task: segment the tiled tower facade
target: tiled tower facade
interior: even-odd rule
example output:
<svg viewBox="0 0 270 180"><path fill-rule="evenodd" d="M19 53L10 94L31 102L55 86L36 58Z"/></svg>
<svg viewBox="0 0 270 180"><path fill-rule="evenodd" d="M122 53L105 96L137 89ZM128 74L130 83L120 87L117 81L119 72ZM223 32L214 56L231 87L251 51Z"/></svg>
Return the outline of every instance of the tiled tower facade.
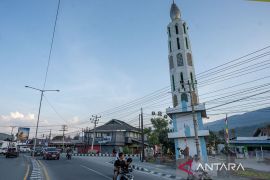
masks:
<svg viewBox="0 0 270 180"><path fill-rule="evenodd" d="M169 108L166 110L167 114L171 117L173 124L172 132L168 134L169 138L173 138L175 142L176 159L180 159L179 148L183 149L187 146L189 147L190 155L192 156L197 154L195 140L194 124L191 107L191 102L193 101L196 116L195 116L198 123L198 131L200 150L201 156L203 161L207 161L207 156L205 140L205 136L209 135L209 131L204 129L202 119L206 114L205 108L204 104L200 104L199 102L195 71L190 41L188 33L188 28L186 22L181 19L181 14L179 9L173 1L170 12L171 21L167 27L168 39L168 47L169 55L168 57L170 74L171 86L172 99L173 103L173 108Z"/></svg>

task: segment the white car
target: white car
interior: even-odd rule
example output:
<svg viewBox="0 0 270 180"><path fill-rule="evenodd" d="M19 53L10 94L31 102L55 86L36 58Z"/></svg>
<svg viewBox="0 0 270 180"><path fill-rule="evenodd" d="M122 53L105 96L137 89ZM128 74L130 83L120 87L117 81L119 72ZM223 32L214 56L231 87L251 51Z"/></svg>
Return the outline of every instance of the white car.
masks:
<svg viewBox="0 0 270 180"><path fill-rule="evenodd" d="M0 154L4 154L4 156L7 151L7 148L5 147L1 148L0 149Z"/></svg>
<svg viewBox="0 0 270 180"><path fill-rule="evenodd" d="M21 146L20 148L20 152L30 152L31 150L29 147L25 146Z"/></svg>

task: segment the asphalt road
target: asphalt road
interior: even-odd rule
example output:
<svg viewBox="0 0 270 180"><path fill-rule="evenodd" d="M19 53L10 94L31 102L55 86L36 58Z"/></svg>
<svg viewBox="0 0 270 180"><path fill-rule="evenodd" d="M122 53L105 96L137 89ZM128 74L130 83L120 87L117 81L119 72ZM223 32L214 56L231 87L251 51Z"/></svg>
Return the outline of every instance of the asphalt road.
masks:
<svg viewBox="0 0 270 180"><path fill-rule="evenodd" d="M107 162L112 161L112 158L104 157L72 157L72 160L68 160L63 156L58 160L44 160L40 157L36 158L38 160L34 160L38 165L36 173L34 172L36 168L31 158L28 154L20 154L20 156L16 158L10 158L6 159L5 156L0 155L0 180L31 180L30 176L31 177L37 176L44 180L87 180L91 179L96 180L111 180L113 176L113 165ZM133 170L134 180L164 180L164 178L144 172ZM37 174L38 170L40 170L41 174Z"/></svg>
<svg viewBox="0 0 270 180"><path fill-rule="evenodd" d="M15 158L5 158L5 156L1 155L0 156L0 180L23 180L27 174L30 170L30 164L28 158L24 157L26 156L20 155L19 157Z"/></svg>
<svg viewBox="0 0 270 180"><path fill-rule="evenodd" d="M59 160L39 160L44 166L45 167L48 174L49 180L75 180L73 179L82 180L87 180L91 179L96 180L112 180L113 174L113 165L108 163L109 158L99 157L72 157L72 160L67 160L66 158L62 158ZM164 178L158 177L158 176L134 170L133 174L135 180L164 180Z"/></svg>

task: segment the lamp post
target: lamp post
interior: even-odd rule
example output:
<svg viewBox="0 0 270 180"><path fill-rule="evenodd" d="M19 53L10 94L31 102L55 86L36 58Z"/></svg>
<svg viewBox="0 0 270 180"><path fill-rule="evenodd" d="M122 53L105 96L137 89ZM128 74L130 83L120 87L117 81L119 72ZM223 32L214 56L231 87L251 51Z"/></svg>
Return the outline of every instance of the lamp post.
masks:
<svg viewBox="0 0 270 180"><path fill-rule="evenodd" d="M44 92L50 91L54 91L58 92L61 90L48 90L40 89L29 86L24 86L27 88L34 89L32 90L40 91L41 93L40 101L39 106L38 117L36 127L36 129L34 143L32 156L34 157L36 146L38 128L39 124L40 114L41 108L43 97Z"/></svg>

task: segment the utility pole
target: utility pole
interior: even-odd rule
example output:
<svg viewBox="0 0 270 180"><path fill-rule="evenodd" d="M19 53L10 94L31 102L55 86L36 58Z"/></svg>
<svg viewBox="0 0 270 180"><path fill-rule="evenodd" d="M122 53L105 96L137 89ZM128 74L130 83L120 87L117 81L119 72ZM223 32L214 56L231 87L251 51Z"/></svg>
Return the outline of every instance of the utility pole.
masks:
<svg viewBox="0 0 270 180"><path fill-rule="evenodd" d="M141 114L139 114L139 130L141 130L141 122L140 117L141 119ZM142 158L142 151L140 151L140 156L139 154L140 160L141 162ZM142 148L142 142L141 144L141 150Z"/></svg>
<svg viewBox="0 0 270 180"><path fill-rule="evenodd" d="M33 151L33 153L34 151L35 152L36 147L37 139L38 128L39 126L40 116L41 108L43 97L44 92L50 91L54 91L58 92L61 90L50 90L40 89L29 86L24 86L27 88L28 88L42 92L41 93L41 94L39 106L38 115L36 127L34 142ZM34 156L35 153L34 153L33 154L33 158Z"/></svg>
<svg viewBox="0 0 270 180"><path fill-rule="evenodd" d="M189 91L187 92L190 94L191 104L192 111L193 121L194 127L195 139L196 149L198 157L200 157L200 148L198 134L198 123L196 115L195 109L194 105L195 107L194 99L192 98L194 98L193 94L195 93L194 83L192 81L191 84L188 80Z"/></svg>
<svg viewBox="0 0 270 180"><path fill-rule="evenodd" d="M142 157L141 161L144 162L145 157L144 150L144 136L143 121L143 110L141 107L141 120L140 118L141 122L141 133L142 147Z"/></svg>
<svg viewBox="0 0 270 180"><path fill-rule="evenodd" d="M64 152L64 145L65 135L65 131L67 131L67 125L62 125L62 130L58 130L61 131L63 131L62 146Z"/></svg>
<svg viewBox="0 0 270 180"><path fill-rule="evenodd" d="M82 127L82 143L84 143L84 129Z"/></svg>
<svg viewBox="0 0 270 180"><path fill-rule="evenodd" d="M10 126L11 128L11 134L10 132L11 138L9 142L8 149L10 146L10 144L13 140L13 129L17 126Z"/></svg>
<svg viewBox="0 0 270 180"><path fill-rule="evenodd" d="M51 138L51 128L50 130L48 142L48 146L49 145Z"/></svg>
<svg viewBox="0 0 270 180"><path fill-rule="evenodd" d="M93 137L92 140L91 150L93 151L93 149L95 138L96 126L98 123L100 117L101 119L101 116L94 115L93 114L91 119L90 117L91 122L94 123Z"/></svg>

